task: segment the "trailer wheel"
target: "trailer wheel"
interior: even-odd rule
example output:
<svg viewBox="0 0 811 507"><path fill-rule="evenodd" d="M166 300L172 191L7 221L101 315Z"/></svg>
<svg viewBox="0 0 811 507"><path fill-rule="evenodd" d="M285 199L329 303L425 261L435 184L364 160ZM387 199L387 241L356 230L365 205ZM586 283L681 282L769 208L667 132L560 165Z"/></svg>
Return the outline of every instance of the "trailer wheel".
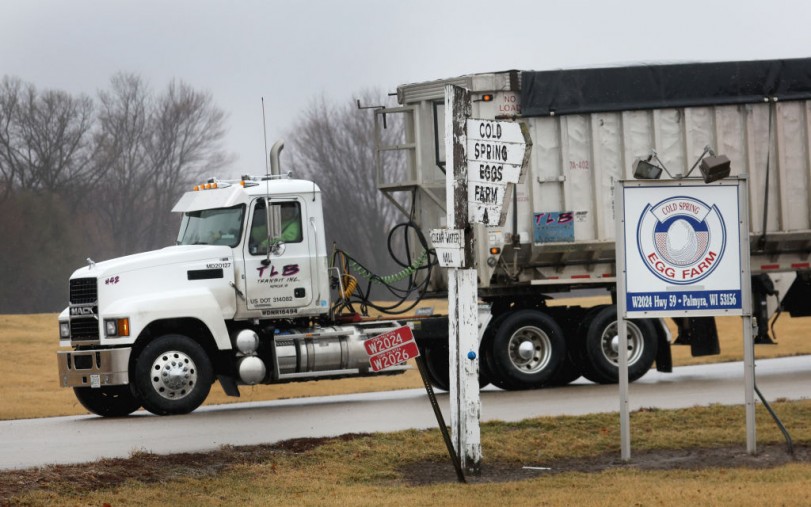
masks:
<svg viewBox="0 0 811 507"><path fill-rule="evenodd" d="M431 385L437 389L445 391L449 391L450 383L450 377L449 352L448 345L444 343L434 343L425 345L424 350L424 356L426 368ZM490 383L489 376L483 362L480 356L479 383L481 389Z"/></svg>
<svg viewBox="0 0 811 507"><path fill-rule="evenodd" d="M497 375L493 365L492 343L494 336L504 319L509 314L502 314L492 319L484 334L480 345L479 356L480 376L485 375L489 383L506 391L507 387Z"/></svg>
<svg viewBox="0 0 811 507"><path fill-rule="evenodd" d="M126 416L140 408L141 404L132 393L129 385L117 385L115 386L104 386L99 388L79 387L74 387L74 394L82 406L92 413L105 417L121 417Z"/></svg>
<svg viewBox="0 0 811 507"><path fill-rule="evenodd" d="M429 381L434 388L445 391L449 391L449 386L450 382L448 348L446 344L435 343L431 344L426 344L424 348L424 359Z"/></svg>
<svg viewBox="0 0 811 507"><path fill-rule="evenodd" d="M587 325L581 340L582 349L583 373L586 378L595 382L604 384L617 383L619 376L618 357L619 359L618 346L619 342L616 306L612 305L596 313ZM628 370L629 382L637 380L649 370L657 354L658 344L655 328L649 320L640 319L627 321L628 335Z"/></svg>
<svg viewBox="0 0 811 507"><path fill-rule="evenodd" d="M567 355L567 356L549 380L543 386L556 387L567 385L576 380L582 375L581 370L577 363L573 360Z"/></svg>
<svg viewBox="0 0 811 507"><path fill-rule="evenodd" d="M561 328L551 317L537 310L519 310L507 316L495 332L488 351L493 376L506 388L515 390L537 388L549 380L565 358L566 346Z"/></svg>
<svg viewBox="0 0 811 507"><path fill-rule="evenodd" d="M149 411L157 415L185 414L191 412L200 406L209 393L213 380L213 368L205 351L198 343L183 335L170 334L162 336L147 344L138 357L136 362L134 383L144 407Z"/></svg>

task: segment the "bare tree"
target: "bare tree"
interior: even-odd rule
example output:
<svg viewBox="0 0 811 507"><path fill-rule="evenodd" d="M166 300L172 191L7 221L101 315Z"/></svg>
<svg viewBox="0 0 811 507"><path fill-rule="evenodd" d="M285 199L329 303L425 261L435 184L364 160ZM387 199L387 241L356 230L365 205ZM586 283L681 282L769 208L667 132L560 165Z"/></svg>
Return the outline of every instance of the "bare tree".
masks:
<svg viewBox="0 0 811 507"><path fill-rule="evenodd" d="M32 85L22 83L19 79L5 77L0 88L0 165L5 193L15 187L24 190L42 190L50 192L74 190L80 187L88 167L90 130L93 123L93 101L85 96L74 97L63 91L48 90L40 92Z"/></svg>
<svg viewBox="0 0 811 507"><path fill-rule="evenodd" d="M204 174L214 174L230 161L223 147L226 115L222 110L216 107L210 94L197 91L185 83L172 81L153 106L147 154L153 175L150 182L154 213L148 230L147 245L152 248L159 245L167 235L175 231L172 221L168 220L170 208L183 192L190 188L192 181Z"/></svg>
<svg viewBox="0 0 811 507"><path fill-rule="evenodd" d="M354 100L335 106L322 97L310 103L289 135L292 139L290 151L295 173L312 179L322 187L327 238L369 268L381 273L394 268L387 250L386 236L394 225L405 218L376 187L376 152L374 118L370 111L358 109ZM384 103L380 93L366 92L361 99L363 103L380 104ZM386 136L396 135L393 130L382 134Z"/></svg>
<svg viewBox="0 0 811 507"><path fill-rule="evenodd" d="M99 205L112 234L119 240L119 253L130 253L164 245L172 239L176 224L172 219L170 210L173 203L203 171L217 169L228 160L223 149L225 114L215 106L210 95L197 91L183 83L171 82L163 94L155 97L138 75L118 74L111 81L110 90L100 92L99 128L96 137L95 175L101 185L96 192L100 197Z"/></svg>
<svg viewBox="0 0 811 507"><path fill-rule="evenodd" d="M0 85L0 179L0 196L7 197L13 188L17 170L21 166L17 135L18 128L16 122L19 115L18 109L21 98L22 81L15 78L4 77Z"/></svg>
<svg viewBox="0 0 811 507"><path fill-rule="evenodd" d="M143 182L150 178L145 146L149 133L149 96L145 85L139 76L118 73L111 79L110 90L99 92L98 128L95 137L95 152L92 190L96 198L96 205L112 235L117 240L121 253L134 251L141 242L146 227L141 221L141 214L136 211L143 198Z"/></svg>

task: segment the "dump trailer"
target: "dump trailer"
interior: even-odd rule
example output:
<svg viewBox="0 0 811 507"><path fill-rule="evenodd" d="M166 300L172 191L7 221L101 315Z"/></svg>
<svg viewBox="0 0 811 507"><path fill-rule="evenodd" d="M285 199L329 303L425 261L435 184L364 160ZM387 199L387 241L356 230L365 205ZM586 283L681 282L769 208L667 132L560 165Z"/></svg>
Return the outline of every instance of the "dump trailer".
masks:
<svg viewBox="0 0 811 507"><path fill-rule="evenodd" d="M397 125L399 138L386 144L378 134L377 186L427 234L432 229L446 227L444 89L450 83L470 90L472 117L525 123L533 145L525 180L515 188L504 225L472 225L475 238L473 266L477 269L479 298L490 305L492 319L480 342L481 371L502 387L518 389L566 383L582 375L596 382L615 382L618 377L616 305L556 307L545 304L551 296L609 293L616 302L614 194L618 181L634 179L634 161L643 160L663 169L661 177L685 178L703 155L728 156L732 176L747 176L750 208L753 312L757 322L757 342L770 342L768 323L781 309L797 317L811 314L811 100L811 59L647 65L569 70L493 72L398 86L398 107L375 110L377 133ZM677 318L678 334L672 337L662 320L629 320L629 375L632 380L644 374L654 363L661 372L671 370L670 343L690 344L694 355L716 354L720 351L714 321L710 318ZM417 331L440 385L447 349L447 324L438 319L419 323ZM448 288L444 270L434 270L431 281L432 294L442 297Z"/></svg>

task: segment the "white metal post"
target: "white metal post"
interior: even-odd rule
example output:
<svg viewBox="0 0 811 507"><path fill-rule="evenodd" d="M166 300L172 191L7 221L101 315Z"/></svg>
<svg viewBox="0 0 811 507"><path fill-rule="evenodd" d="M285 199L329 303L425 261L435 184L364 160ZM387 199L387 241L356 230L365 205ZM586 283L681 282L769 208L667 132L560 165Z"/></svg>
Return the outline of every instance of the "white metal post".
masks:
<svg viewBox="0 0 811 507"><path fill-rule="evenodd" d="M628 462L631 458L630 427L628 388L629 381L628 374L628 359L627 354L628 346L626 313L627 315L626 288L626 281L625 244L623 240L625 233L624 202L624 182L619 182L616 192L617 203L615 208L616 240L616 262L617 298L618 350L620 417L621 459Z"/></svg>
<svg viewBox="0 0 811 507"><path fill-rule="evenodd" d="M738 184L739 223L741 256L741 293L744 360L745 413L747 440L747 453L756 454L755 391L755 367L754 348L752 306L750 252L750 240L748 192L747 177L739 177Z"/></svg>
<svg viewBox="0 0 811 507"><path fill-rule="evenodd" d="M477 277L475 269L466 264L459 268L453 266L448 272L450 393L452 438L464 469L470 473L479 474L481 463L480 416L480 401L478 379L478 336ZM447 217L447 228L465 230L465 264L473 260L472 252L473 234L468 222L467 187L466 138L465 121L470 114L470 95L468 90L448 84L445 89L446 200Z"/></svg>

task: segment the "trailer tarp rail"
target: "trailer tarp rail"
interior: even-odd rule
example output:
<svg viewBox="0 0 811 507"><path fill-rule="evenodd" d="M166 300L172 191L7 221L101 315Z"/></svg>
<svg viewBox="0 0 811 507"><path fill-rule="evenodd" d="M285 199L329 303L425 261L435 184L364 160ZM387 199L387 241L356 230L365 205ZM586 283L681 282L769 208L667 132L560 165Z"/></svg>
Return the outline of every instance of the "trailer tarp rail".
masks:
<svg viewBox="0 0 811 507"><path fill-rule="evenodd" d="M522 116L528 117L646 109L752 103L761 103L766 98L774 98L783 101L811 99L811 58L795 59L632 66L572 70L522 71Z"/></svg>

